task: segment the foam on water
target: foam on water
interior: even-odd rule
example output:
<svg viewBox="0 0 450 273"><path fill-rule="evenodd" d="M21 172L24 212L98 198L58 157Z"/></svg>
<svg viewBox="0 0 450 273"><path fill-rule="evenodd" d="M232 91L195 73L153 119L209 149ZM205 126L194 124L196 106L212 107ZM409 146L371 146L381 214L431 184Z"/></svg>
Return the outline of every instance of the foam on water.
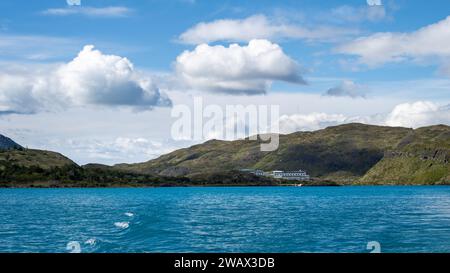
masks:
<svg viewBox="0 0 450 273"><path fill-rule="evenodd" d="M85 243L86 245L95 246L97 242L98 241L94 238L92 238L85 241Z"/></svg>
<svg viewBox="0 0 450 273"><path fill-rule="evenodd" d="M115 225L115 226L122 229L126 229L129 228L129 222L117 222L113 224Z"/></svg>
<svg viewBox="0 0 450 273"><path fill-rule="evenodd" d="M70 253L81 253L81 247L79 242L75 241L71 241L67 243L66 250Z"/></svg>
<svg viewBox="0 0 450 273"><path fill-rule="evenodd" d="M125 215L125 216L132 217L134 216L134 213L130 212L126 212Z"/></svg>

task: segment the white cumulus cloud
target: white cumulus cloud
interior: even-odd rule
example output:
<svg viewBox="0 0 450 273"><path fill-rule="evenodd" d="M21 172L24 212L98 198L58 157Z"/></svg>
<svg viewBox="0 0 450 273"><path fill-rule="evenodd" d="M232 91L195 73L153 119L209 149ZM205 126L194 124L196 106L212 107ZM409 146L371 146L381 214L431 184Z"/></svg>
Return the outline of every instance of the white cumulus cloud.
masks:
<svg viewBox="0 0 450 273"><path fill-rule="evenodd" d="M391 32L377 33L366 37L362 37L341 46L337 48L337 52L357 56L359 62L371 66L378 66L386 63L399 62L410 60L420 60L424 58L440 58L444 63L449 63L450 53L450 38L450 16L439 22L432 24L410 33L399 33Z"/></svg>
<svg viewBox="0 0 450 273"><path fill-rule="evenodd" d="M183 82L191 88L195 89L236 94L242 93L247 94L252 94L265 93L268 89L273 81L282 81L300 84L305 83L300 74L300 70L298 64L283 52L282 48L278 45L266 40L252 40L245 46L241 46L237 44L232 44L228 47L220 46L210 46L206 44L202 44L198 46L192 51L186 51L178 56L175 64L176 72Z"/></svg>
<svg viewBox="0 0 450 273"><path fill-rule="evenodd" d="M48 66L38 69L8 69L0 70L0 112L7 113L29 113L73 106L95 105L112 106L129 106L140 109L148 109L154 106L167 106L171 104L169 98L154 85L149 77L136 70L131 62L126 58L113 55L106 55L90 45L84 47L77 57L66 64Z"/></svg>
<svg viewBox="0 0 450 273"><path fill-rule="evenodd" d="M446 105L442 106L432 102L422 101L417 101L419 102L401 104L396 106L393 110L387 117L385 124L389 126L395 126L410 127L414 128L418 127L425 126L432 124L445 124L450 125L450 105Z"/></svg>
<svg viewBox="0 0 450 273"><path fill-rule="evenodd" d="M353 36L359 32L355 29L326 26L316 26L313 28L280 22L277 20L270 19L264 15L254 15L243 19L223 19L210 22L202 22L189 29L180 35L178 39L181 43L194 44L208 43L218 41L245 42L255 39L281 39L285 38L296 39L300 39L310 41L333 41L338 37L344 37Z"/></svg>

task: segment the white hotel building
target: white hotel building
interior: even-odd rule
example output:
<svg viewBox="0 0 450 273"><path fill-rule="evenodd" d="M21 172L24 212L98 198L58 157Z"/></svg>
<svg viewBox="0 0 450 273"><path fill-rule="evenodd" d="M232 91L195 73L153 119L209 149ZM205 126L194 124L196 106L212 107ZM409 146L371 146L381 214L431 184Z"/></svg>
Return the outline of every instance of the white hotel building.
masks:
<svg viewBox="0 0 450 273"><path fill-rule="evenodd" d="M242 169L239 171L251 173L258 176L263 176L272 177L276 179L296 180L297 181L306 181L310 180L310 176L304 171L303 170L295 171L280 171L278 170L269 172L265 172L261 170L246 169Z"/></svg>
<svg viewBox="0 0 450 273"><path fill-rule="evenodd" d="M301 170L297 171L272 171L272 173L270 175L274 178L278 179L295 180L302 181L306 181L310 179L310 177L305 171Z"/></svg>

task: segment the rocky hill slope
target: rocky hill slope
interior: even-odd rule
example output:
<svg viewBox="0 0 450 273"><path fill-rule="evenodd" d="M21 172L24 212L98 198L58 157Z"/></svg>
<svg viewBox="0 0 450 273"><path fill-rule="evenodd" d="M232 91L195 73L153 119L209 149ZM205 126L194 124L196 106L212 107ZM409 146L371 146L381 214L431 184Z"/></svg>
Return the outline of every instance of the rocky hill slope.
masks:
<svg viewBox="0 0 450 273"><path fill-rule="evenodd" d="M21 146L9 138L5 136L1 135L0 136L0 150L4 150L15 149L21 148Z"/></svg>

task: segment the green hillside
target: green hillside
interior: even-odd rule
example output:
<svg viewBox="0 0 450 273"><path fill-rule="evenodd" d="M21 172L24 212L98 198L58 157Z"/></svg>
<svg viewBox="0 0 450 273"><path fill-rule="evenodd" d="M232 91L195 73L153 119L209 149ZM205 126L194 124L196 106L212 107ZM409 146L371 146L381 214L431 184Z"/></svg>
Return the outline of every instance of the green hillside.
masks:
<svg viewBox="0 0 450 273"><path fill-rule="evenodd" d="M102 187L125 186L135 187L158 186L221 185L276 185L288 182L242 173L239 169L284 170L297 170L302 169L308 172L313 178L309 185L359 185L370 184L382 185L433 184L450 184L450 126L440 125L414 129L365 125L361 124L346 124L312 132L300 132L280 136L280 148L272 152L260 152L260 142L247 140L229 141L214 140L170 153L144 163L132 164L120 164L113 167L99 164L91 164L79 166L65 156L54 152L26 149L19 147L0 151L0 187L26 187L30 186L49 187Z"/></svg>
<svg viewBox="0 0 450 273"><path fill-rule="evenodd" d="M379 162L361 179L360 183L365 184L450 184L450 131L448 126L441 125L422 128L415 130L403 139L395 149L386 151L384 158Z"/></svg>
<svg viewBox="0 0 450 273"><path fill-rule="evenodd" d="M49 151L18 148L20 149L0 150L0 166L11 165L16 165L22 167L30 167L34 166L39 167L46 170L57 167L71 166L76 165L73 161L62 155L58 153Z"/></svg>
<svg viewBox="0 0 450 273"><path fill-rule="evenodd" d="M19 149L0 150L0 187L104 187L154 187L173 186L234 185L277 185L278 182L268 178L257 177L251 174L245 174L237 172L229 172L218 175L206 176L199 176L194 179L190 179L186 177L170 177L161 175L149 174L142 174L113 168L109 166L98 164L88 164L84 166L79 166L69 159L62 155L54 152L19 148Z"/></svg>
<svg viewBox="0 0 450 273"><path fill-rule="evenodd" d="M280 136L280 148L273 152L260 152L260 142L245 140L228 142L215 140L171 153L145 163L126 165L117 165L116 168L144 173L157 173L171 175L191 175L208 172L219 172L225 170L237 170L245 168L255 168L267 171L276 169L289 170L304 169L314 176L327 176L337 172L345 172L359 176L364 174L383 157L385 150L395 147L412 129L402 128L382 127L357 124L349 124L312 132L301 132Z"/></svg>
<svg viewBox="0 0 450 273"><path fill-rule="evenodd" d="M422 128L415 130L407 128L388 127L359 124L346 124L312 132L300 132L280 136L280 148L273 152L260 152L259 142L246 140L232 141L209 141L203 144L176 151L144 163L116 165L114 168L139 173L151 173L172 176L181 176L194 177L227 171L247 168L260 169L265 171L276 170L305 170L319 181L333 181L343 184L382 184L411 183L418 184L448 183L449 168L448 157L450 127L442 125ZM398 152L410 155L390 159L392 155Z"/></svg>

